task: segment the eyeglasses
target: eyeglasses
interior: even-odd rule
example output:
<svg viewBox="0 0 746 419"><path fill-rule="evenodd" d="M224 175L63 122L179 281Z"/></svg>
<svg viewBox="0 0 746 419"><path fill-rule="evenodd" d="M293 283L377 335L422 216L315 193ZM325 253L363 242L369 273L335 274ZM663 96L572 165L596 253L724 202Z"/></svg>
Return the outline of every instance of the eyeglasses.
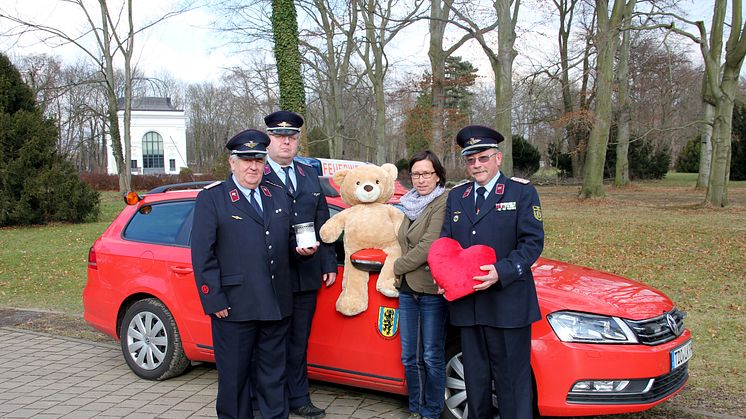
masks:
<svg viewBox="0 0 746 419"><path fill-rule="evenodd" d="M419 172L414 172L410 174L411 178L416 180L417 179L422 178L426 180L430 179L435 172L436 171L433 171L429 172L425 172L417 173Z"/></svg>
<svg viewBox="0 0 746 419"><path fill-rule="evenodd" d="M492 157L498 154L498 152L496 152L486 156L472 157L465 157L464 160L467 165L471 166L475 164L477 160L481 163L487 163L490 159Z"/></svg>

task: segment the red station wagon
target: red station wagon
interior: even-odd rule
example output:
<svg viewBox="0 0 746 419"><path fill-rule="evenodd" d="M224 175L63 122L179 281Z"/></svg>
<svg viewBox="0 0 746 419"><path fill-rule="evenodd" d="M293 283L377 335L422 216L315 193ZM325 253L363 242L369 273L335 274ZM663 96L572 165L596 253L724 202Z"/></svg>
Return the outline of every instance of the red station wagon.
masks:
<svg viewBox="0 0 746 419"><path fill-rule="evenodd" d="M535 408L540 415L561 416L623 413L645 410L674 396L688 380L688 361L692 354L691 332L683 326L685 316L664 293L630 279L541 257L532 267L543 319L533 324L531 361L535 390ZM86 322L120 341L124 359L137 376L157 381L182 374L193 361L214 362L210 318L203 313L191 267L190 240L194 202L198 191L178 185L156 189L136 199L122 211L89 250L88 279L83 295ZM356 267L370 272L368 310L351 318L337 312L334 304L341 291L341 280L320 291L308 351L308 374L311 379L406 395L404 372L400 359L397 299L383 296L375 290L376 277L385 257L381 251L369 249L350 255ZM458 332L454 329L447 332L445 409L444 418L462 418L468 396L464 383ZM329 176L321 179L332 215L346 208ZM340 240L336 245L340 278L343 274L344 250ZM391 204L406 191L399 186ZM320 168L330 163L310 161Z"/></svg>

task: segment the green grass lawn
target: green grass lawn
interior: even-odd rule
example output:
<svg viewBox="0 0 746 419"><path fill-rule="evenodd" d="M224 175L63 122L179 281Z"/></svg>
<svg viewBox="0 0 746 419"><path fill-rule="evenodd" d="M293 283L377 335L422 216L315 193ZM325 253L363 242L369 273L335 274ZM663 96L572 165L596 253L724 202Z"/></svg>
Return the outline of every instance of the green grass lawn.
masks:
<svg viewBox="0 0 746 419"><path fill-rule="evenodd" d="M664 180L634 184L621 190L606 186L607 198L582 202L577 199L578 186L540 186L546 233L544 256L615 273L641 281L665 292L682 309L688 313L686 324L693 334L695 355L690 364L690 381L682 396L671 402L693 408L731 414L738 413L746 400L746 290L746 182L731 182L729 186L730 206L724 210L701 207L705 192L693 190L697 174L670 173ZM124 205L118 193L106 192L102 194L101 222L75 225L61 224L48 226L0 229L0 307L42 308L78 314L82 312L81 294L86 282L86 261L88 248Z"/></svg>

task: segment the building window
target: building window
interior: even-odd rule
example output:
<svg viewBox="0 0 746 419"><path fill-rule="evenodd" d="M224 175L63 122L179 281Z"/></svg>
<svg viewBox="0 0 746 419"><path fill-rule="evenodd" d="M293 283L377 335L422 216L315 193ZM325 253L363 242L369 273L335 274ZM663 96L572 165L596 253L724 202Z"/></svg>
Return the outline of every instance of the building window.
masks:
<svg viewBox="0 0 746 419"><path fill-rule="evenodd" d="M131 160L131 169L136 169L138 168L137 164L137 160L136 159L132 159L134 160Z"/></svg>
<svg viewBox="0 0 746 419"><path fill-rule="evenodd" d="M169 162L169 167L171 172L174 172L176 169L176 164L175 159L170 159Z"/></svg>
<svg viewBox="0 0 746 419"><path fill-rule="evenodd" d="M152 131L144 134L142 141L144 174L164 173L164 153L163 140L160 134Z"/></svg>

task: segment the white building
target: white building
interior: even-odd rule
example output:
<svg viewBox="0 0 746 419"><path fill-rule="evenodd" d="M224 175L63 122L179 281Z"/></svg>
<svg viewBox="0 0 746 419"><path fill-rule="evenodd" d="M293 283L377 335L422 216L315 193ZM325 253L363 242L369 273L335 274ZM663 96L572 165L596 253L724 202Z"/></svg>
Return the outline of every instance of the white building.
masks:
<svg viewBox="0 0 746 419"><path fill-rule="evenodd" d="M178 174L182 168L187 168L186 139L186 121L185 112L173 107L169 98L157 97L142 97L132 99L131 138L131 158L130 167L133 175L144 174ZM108 174L117 174L117 169L110 141L107 142ZM120 128L124 128L124 119L123 100L120 99L118 112Z"/></svg>

